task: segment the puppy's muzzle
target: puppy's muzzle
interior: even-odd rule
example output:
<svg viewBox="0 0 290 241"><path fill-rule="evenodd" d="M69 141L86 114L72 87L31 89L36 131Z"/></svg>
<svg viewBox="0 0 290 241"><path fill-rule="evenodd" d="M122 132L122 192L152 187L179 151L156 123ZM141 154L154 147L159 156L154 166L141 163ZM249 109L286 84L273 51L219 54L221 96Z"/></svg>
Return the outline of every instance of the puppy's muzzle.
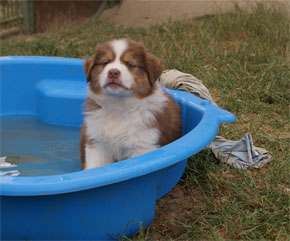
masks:
<svg viewBox="0 0 290 241"><path fill-rule="evenodd" d="M112 69L108 71L107 79L107 83L105 84L105 88L108 87L110 87L114 89L119 88L127 89L123 84L121 81L121 72L117 69Z"/></svg>

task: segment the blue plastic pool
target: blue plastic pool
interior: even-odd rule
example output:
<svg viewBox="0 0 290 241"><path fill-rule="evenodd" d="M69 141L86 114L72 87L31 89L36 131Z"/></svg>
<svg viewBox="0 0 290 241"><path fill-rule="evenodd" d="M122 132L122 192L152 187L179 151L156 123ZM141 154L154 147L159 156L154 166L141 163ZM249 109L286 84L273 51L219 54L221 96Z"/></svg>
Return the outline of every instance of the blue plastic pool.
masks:
<svg viewBox="0 0 290 241"><path fill-rule="evenodd" d="M221 123L234 121L235 117L230 113L216 106L212 105L206 100L202 100L186 92L167 90L182 107L183 131L183 137L172 143L159 149L141 156L98 168L84 171L79 170L77 164L69 171L65 171L61 174L53 175L23 176L0 176L1 208L1 240L102 240L118 238L123 234L130 236L138 232L140 221L145 228L149 226L154 216L156 200L160 199L174 187L184 172L188 157L198 152L208 145L215 136ZM40 123L45 123L62 131L68 128L75 128L78 132L82 119L82 107L86 94L86 80L82 66L83 60L78 59L47 57L0 57L1 69L1 117L7 120L15 118L34 118ZM62 143L71 143L78 142L78 134L67 137ZM19 143L17 132L12 139L2 139L4 148L6 142ZM35 144L32 156L40 151L40 145ZM16 145L15 151L20 150L26 150L21 143ZM57 164L57 158L61 158L57 155L51 163ZM62 160L59 165L67 166ZM68 155L76 150L66 151ZM26 138L22 136L24 146ZM0 122L5 129L5 123ZM31 137L27 133L27 140ZM52 137L50 143L54 142Z"/></svg>

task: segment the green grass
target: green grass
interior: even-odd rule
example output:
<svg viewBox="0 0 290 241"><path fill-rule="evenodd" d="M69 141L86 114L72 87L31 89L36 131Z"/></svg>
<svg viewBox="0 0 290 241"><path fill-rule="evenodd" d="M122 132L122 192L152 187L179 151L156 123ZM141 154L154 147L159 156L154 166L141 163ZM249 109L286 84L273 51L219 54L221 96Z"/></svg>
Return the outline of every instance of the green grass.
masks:
<svg viewBox="0 0 290 241"><path fill-rule="evenodd" d="M281 7L274 5L268 9L259 4L251 13L238 9L233 13L206 16L188 21L153 26L148 29L110 26L95 19L74 26L30 36L19 36L1 41L1 55L38 55L74 57L86 57L92 55L96 44L115 38L128 38L143 42L146 48L162 59L166 69L176 68L181 71L190 73L203 80L220 106L237 115L237 123L222 125L219 134L229 139L240 139L247 131L252 134L255 145L266 148L274 154L274 161L259 170L237 170L219 163L208 150L204 150L190 159L188 166L180 182L172 192L157 202L156 215L152 225L146 230L142 230L133 240L274 240L290 240L289 226L290 220L290 184L289 135L290 131L289 118L289 86L290 82L289 59L289 31L290 27L289 18Z"/></svg>

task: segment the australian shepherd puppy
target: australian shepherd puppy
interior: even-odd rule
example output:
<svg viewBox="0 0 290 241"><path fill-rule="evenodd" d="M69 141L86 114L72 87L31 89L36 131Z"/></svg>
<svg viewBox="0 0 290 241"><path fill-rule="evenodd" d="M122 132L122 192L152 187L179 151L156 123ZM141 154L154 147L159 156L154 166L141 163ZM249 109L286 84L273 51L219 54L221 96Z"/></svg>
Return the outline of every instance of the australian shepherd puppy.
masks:
<svg viewBox="0 0 290 241"><path fill-rule="evenodd" d="M156 81L162 72L161 62L153 55L145 51L143 45L130 40L113 40L102 45L97 46L94 55L89 59L84 62L84 70L89 84L86 103L86 108L84 122L82 126L80 142L80 156L82 163L83 169L88 169L98 167L126 159L141 155L154 150L175 140L181 136L181 113L180 108L170 96L162 88Z"/></svg>

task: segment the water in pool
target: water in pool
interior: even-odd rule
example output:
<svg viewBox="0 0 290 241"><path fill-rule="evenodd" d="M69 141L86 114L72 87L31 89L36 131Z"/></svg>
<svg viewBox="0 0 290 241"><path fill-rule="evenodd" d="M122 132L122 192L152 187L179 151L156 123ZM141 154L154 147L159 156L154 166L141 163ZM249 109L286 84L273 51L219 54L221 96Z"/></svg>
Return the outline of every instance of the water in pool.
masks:
<svg viewBox="0 0 290 241"><path fill-rule="evenodd" d="M35 116L7 116L5 117L1 117L0 122L1 126L0 131L0 175L23 176L36 176L51 175L67 173L81 170L81 166L79 158L78 143L81 129L73 127L67 127L50 125L40 122Z"/></svg>

